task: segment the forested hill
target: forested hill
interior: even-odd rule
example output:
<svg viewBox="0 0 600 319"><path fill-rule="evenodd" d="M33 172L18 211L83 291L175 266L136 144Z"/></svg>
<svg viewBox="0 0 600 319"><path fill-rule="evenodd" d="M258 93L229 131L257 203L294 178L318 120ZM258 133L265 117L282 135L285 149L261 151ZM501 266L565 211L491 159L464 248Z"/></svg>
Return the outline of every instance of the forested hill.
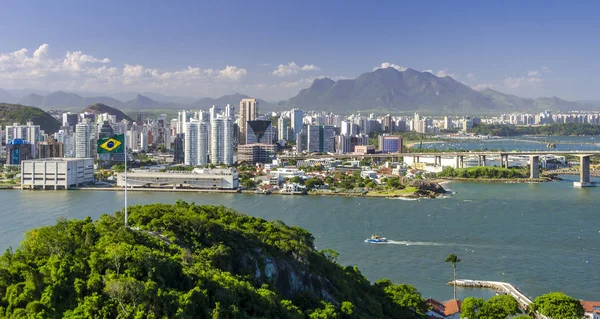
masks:
<svg viewBox="0 0 600 319"><path fill-rule="evenodd" d="M31 120L34 124L39 125L41 129L48 133L54 133L59 130L61 123L49 114L36 107L13 104L0 103L0 126L13 125L11 124L17 123L25 125L27 121Z"/></svg>
<svg viewBox="0 0 600 319"><path fill-rule="evenodd" d="M312 235L303 229L240 214L223 207L199 206L179 201L174 205L159 204L130 207L130 229L123 227L123 214L104 215L98 220L59 220L56 225L29 230L20 248L14 251L8 250L0 259L0 318L258 318L423 318L426 308L422 297L412 286L394 285L385 279L372 284L354 267L343 267L335 262L336 252L315 250Z"/></svg>
<svg viewBox="0 0 600 319"><path fill-rule="evenodd" d="M591 136L600 135L600 125L584 123L568 123L554 124L539 126L519 126L500 124L485 124L483 123L472 128L469 132L480 135L497 136L508 136L531 135L562 136Z"/></svg>

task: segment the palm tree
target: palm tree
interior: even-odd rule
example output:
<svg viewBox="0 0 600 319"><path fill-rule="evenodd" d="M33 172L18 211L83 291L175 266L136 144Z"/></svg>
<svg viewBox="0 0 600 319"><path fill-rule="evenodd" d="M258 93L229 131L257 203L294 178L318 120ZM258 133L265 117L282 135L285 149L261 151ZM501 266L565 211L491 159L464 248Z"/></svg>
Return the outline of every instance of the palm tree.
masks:
<svg viewBox="0 0 600 319"><path fill-rule="evenodd" d="M456 300L456 264L461 261L455 254L450 254L445 260L445 262L449 262L452 263L453 270L454 274L454 279L453 283L454 291L454 300Z"/></svg>

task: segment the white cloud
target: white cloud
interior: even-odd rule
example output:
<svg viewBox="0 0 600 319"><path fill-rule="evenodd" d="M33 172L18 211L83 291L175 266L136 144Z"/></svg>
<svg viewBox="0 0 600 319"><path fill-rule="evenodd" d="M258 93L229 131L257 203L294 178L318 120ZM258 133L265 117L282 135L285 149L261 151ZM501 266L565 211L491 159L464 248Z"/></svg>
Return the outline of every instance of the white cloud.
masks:
<svg viewBox="0 0 600 319"><path fill-rule="evenodd" d="M473 73L469 73L466 75L467 79L471 80L471 81L475 79L475 75Z"/></svg>
<svg viewBox="0 0 600 319"><path fill-rule="evenodd" d="M406 70L408 68L406 67L395 64L387 62L385 62L378 66L374 67L373 70L374 71L378 69L383 69L391 67L396 69L401 72Z"/></svg>
<svg viewBox="0 0 600 319"><path fill-rule="evenodd" d="M477 90L482 90L488 88L492 88L493 86L493 84L491 83L489 83L485 82L487 83L482 83L471 86L472 89Z"/></svg>
<svg viewBox="0 0 600 319"><path fill-rule="evenodd" d="M541 78L535 77L520 77L516 78L511 77L507 78L506 78L503 82L505 86L506 87L510 89L516 89L525 87L536 88L540 87L541 86L543 81Z"/></svg>
<svg viewBox="0 0 600 319"><path fill-rule="evenodd" d="M540 76L540 72L538 71L528 71L528 73L527 73L529 77L535 77Z"/></svg>
<svg viewBox="0 0 600 319"><path fill-rule="evenodd" d="M456 78L456 75L451 73L448 73L448 69L446 68L443 69L438 71L435 75L438 77L442 77L449 76L453 78Z"/></svg>
<svg viewBox="0 0 600 319"><path fill-rule="evenodd" d="M150 68L134 63L126 64L122 67L112 66L110 58L99 58L86 54L82 51L67 51L62 58L56 58L50 57L50 48L48 44L42 44L31 55L26 48L7 53L0 53L0 82L6 88L32 88L44 90L86 90L114 92L112 91L134 90L145 91L155 89L163 92L174 93L189 93L192 88L205 87L205 93L212 93L214 88L219 88L223 91L231 90L235 87L227 83L238 82L249 74L246 69L235 66L229 65L222 69L205 69L189 66L183 69L172 71L167 71Z"/></svg>
<svg viewBox="0 0 600 319"><path fill-rule="evenodd" d="M551 69L548 67L547 66L543 66L542 68L542 72L545 73L549 74L553 73Z"/></svg>
<svg viewBox="0 0 600 319"><path fill-rule="evenodd" d="M314 65L305 65L301 67L294 62L290 62L287 64L281 64L271 73L274 75L282 77L291 75L296 74L300 71L310 71L321 70L320 68Z"/></svg>

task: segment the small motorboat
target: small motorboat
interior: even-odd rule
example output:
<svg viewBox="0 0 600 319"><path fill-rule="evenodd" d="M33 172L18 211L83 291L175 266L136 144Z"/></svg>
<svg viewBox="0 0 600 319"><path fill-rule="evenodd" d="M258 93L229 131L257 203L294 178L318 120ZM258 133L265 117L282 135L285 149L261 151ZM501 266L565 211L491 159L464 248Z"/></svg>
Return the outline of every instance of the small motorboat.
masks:
<svg viewBox="0 0 600 319"><path fill-rule="evenodd" d="M365 242L368 243L389 243L390 241L385 238L375 235L373 235L369 238L365 239Z"/></svg>

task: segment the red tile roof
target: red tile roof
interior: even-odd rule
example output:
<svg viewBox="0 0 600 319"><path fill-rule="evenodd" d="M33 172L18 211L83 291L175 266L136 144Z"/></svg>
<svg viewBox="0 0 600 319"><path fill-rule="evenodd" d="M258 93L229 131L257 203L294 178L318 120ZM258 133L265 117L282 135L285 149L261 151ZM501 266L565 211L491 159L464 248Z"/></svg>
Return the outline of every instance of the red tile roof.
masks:
<svg viewBox="0 0 600 319"><path fill-rule="evenodd" d="M585 312L592 313L600 313L600 301L580 301L583 307Z"/></svg>
<svg viewBox="0 0 600 319"><path fill-rule="evenodd" d="M444 303L444 314L445 316L449 316L454 314L460 312L461 307L461 303L462 304L460 300L451 300Z"/></svg>

